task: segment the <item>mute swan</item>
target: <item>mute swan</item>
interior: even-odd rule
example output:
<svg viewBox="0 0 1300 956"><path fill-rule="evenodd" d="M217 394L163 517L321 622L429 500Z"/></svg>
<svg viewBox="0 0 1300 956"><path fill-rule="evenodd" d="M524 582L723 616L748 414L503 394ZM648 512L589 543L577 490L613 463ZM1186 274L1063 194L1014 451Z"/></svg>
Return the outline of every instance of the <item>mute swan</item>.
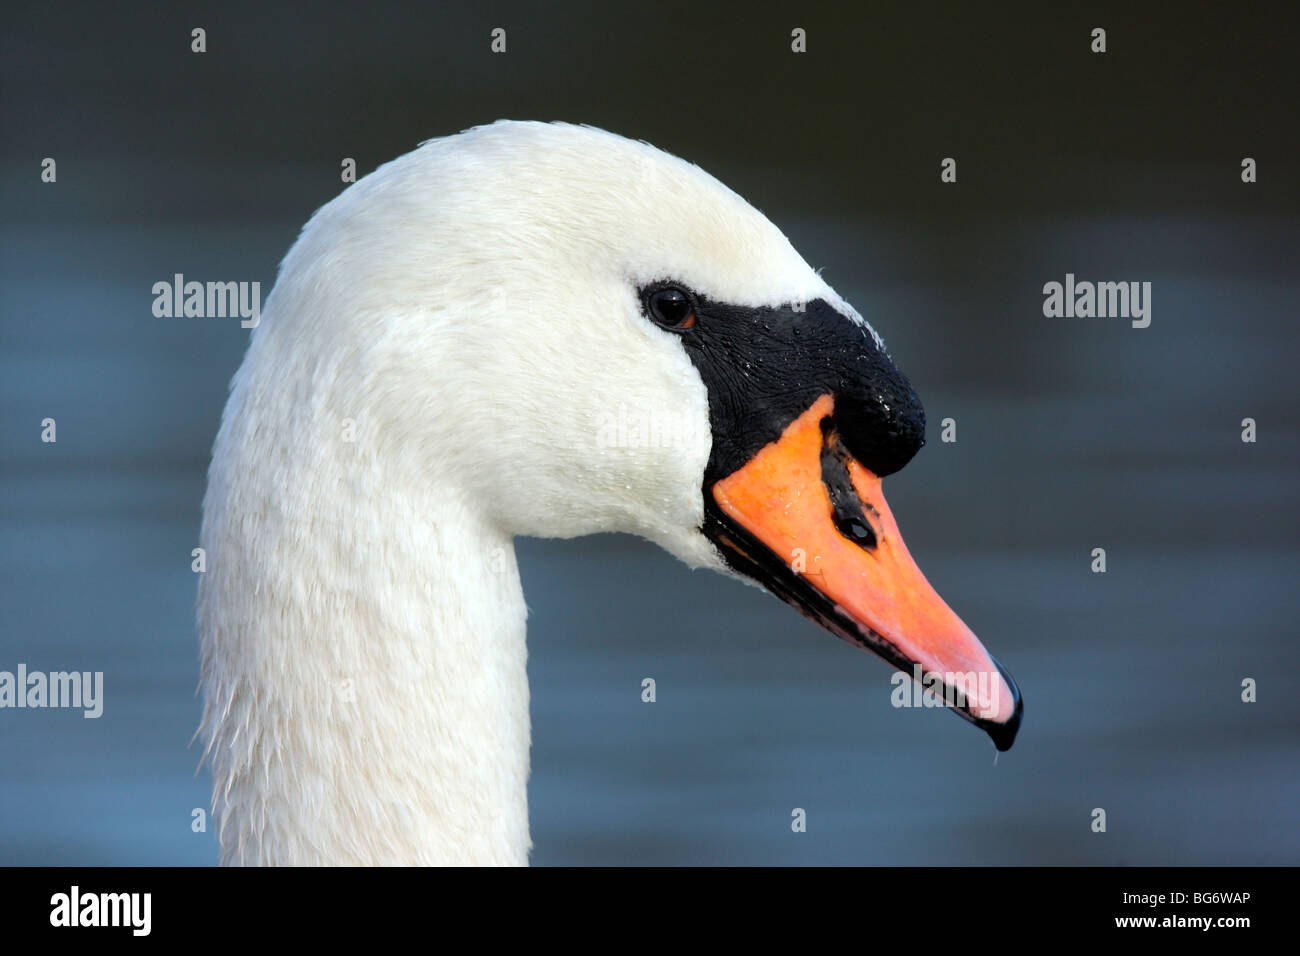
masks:
<svg viewBox="0 0 1300 956"><path fill-rule="evenodd" d="M429 142L361 179L315 213L286 257L231 388L210 463L201 538L209 558L197 601L205 706L201 730L212 771L223 864L525 864L530 847L526 799L530 738L524 602L511 539L517 535L565 537L612 530L645 536L685 562L759 582L846 641L873 650L900 669L989 678L989 691L952 701L1006 750L1022 714L1016 686L926 582L908 554L880 490L880 479L904 466L924 442L923 408L869 325L809 267L767 218L696 166L642 144L585 126L505 121ZM670 425L656 441L610 440L609 413L618 407Z"/></svg>

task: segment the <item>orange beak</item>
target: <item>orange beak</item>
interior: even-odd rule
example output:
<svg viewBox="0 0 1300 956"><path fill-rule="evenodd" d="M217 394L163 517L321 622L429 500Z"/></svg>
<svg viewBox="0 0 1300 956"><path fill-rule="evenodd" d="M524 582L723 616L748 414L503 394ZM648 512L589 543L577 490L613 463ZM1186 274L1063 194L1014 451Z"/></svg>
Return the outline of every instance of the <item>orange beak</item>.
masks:
<svg viewBox="0 0 1300 956"><path fill-rule="evenodd" d="M1011 748L1023 710L1016 684L930 585L910 555L882 493L881 480L844 449L834 425L834 398L826 393L741 468L713 484L708 530L740 572L748 574L846 641L873 650L902 671L924 679L924 685L989 734L1000 751Z"/></svg>

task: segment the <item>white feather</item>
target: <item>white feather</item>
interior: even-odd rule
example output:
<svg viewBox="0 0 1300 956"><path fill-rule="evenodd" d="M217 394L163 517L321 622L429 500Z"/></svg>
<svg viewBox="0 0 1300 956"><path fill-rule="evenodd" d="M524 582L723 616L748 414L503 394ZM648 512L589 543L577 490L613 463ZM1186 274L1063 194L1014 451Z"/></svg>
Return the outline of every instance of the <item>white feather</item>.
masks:
<svg viewBox="0 0 1300 956"><path fill-rule="evenodd" d="M201 538L210 558L197 601L206 707L203 727L224 862L274 864L524 864L530 848L526 799L530 747L524 604L511 541L515 535L568 536L611 530L644 535L693 566L724 567L701 532L702 478L710 447L705 388L677 339L642 317L634 288L654 278L676 278L719 300L755 306L825 298L856 317L766 218L699 168L646 145L584 126L502 121L425 144L357 182L315 214L286 258L232 387L213 452ZM610 417L622 406L627 415L680 423L671 441L629 447L607 440Z"/></svg>

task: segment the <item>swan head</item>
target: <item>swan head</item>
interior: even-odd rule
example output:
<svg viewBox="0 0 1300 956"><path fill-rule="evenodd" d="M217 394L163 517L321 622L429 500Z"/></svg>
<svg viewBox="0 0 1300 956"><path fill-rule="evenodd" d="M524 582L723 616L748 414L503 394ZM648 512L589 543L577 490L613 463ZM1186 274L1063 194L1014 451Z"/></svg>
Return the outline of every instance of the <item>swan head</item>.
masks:
<svg viewBox="0 0 1300 956"><path fill-rule="evenodd" d="M1005 750L1013 741L1022 713L1016 685L928 584L912 561L881 491L881 479L901 469L925 443L923 405L868 323L811 268L767 218L700 168L642 143L583 126L502 121L430 143L364 177L316 214L287 258L255 339L280 340L285 351L314 339L337 360L333 373L363 434L405 480L469 503L508 534L565 537L609 530L647 537L693 567L711 567L761 585L851 644L872 650L903 671L945 676L931 685ZM275 299L293 295L310 322L280 322Z"/></svg>

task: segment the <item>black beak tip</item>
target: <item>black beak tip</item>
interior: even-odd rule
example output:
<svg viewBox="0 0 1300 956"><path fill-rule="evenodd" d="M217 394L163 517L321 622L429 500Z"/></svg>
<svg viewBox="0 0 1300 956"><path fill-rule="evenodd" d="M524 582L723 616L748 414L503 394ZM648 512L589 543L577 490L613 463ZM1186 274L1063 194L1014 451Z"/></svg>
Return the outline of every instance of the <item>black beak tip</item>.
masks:
<svg viewBox="0 0 1300 956"><path fill-rule="evenodd" d="M989 736L1000 753L1011 749L1020 728L1023 716L1023 701L1017 683L1000 663L993 660L1011 691L1014 701L1014 710L1010 719L1004 723L989 721L982 723L983 728Z"/></svg>

